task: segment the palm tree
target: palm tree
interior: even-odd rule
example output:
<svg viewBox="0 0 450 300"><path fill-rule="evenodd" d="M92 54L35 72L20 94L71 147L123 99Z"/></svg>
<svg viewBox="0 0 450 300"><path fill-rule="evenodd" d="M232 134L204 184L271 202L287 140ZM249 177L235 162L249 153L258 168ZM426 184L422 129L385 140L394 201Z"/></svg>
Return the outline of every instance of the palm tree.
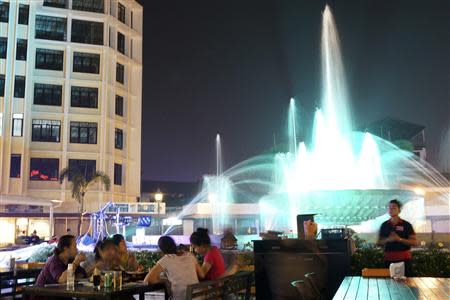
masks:
<svg viewBox="0 0 450 300"><path fill-rule="evenodd" d="M73 183L71 189L72 193L72 197L77 201L79 205L79 209L80 217L78 225L78 235L81 235L82 226L84 210L84 197L86 192L90 185L94 184L98 182L102 183L107 191L109 191L111 183L109 176L105 173L101 171L95 171L92 176L88 176L86 169L83 175L78 168L64 168L60 173L59 179L61 184L64 182L65 177Z"/></svg>

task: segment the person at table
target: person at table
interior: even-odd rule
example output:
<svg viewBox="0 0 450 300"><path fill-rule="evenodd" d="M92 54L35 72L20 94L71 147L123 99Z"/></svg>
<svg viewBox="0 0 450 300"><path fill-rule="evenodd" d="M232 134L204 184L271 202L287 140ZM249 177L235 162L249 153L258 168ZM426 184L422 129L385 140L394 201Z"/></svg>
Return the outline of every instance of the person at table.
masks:
<svg viewBox="0 0 450 300"><path fill-rule="evenodd" d="M179 251L173 239L168 236L161 236L158 241L158 245L164 256L156 263L154 267L150 269L144 280L145 283L153 284L161 282L160 274L164 272L171 284L172 296L174 300L182 299L186 299L186 287L189 285L199 283L198 277L203 278L204 276L203 272L196 259L190 252Z"/></svg>
<svg viewBox="0 0 450 300"><path fill-rule="evenodd" d="M215 280L229 274L225 274L225 265L224 260L220 251L217 247L211 245L211 241L208 233L208 229L198 228L190 237L190 242L194 249L194 251L204 257L203 263L201 267L202 270L205 275L205 280Z"/></svg>
<svg viewBox="0 0 450 300"><path fill-rule="evenodd" d="M30 244L39 244L40 242L40 238L37 234L36 230L34 230L30 238Z"/></svg>
<svg viewBox="0 0 450 300"><path fill-rule="evenodd" d="M26 244L29 237L26 235L26 231L25 230L21 232L21 236L20 234L16 239L16 244Z"/></svg>
<svg viewBox="0 0 450 300"><path fill-rule="evenodd" d="M411 251L411 246L416 246L417 244L416 235L412 225L408 222L400 218L401 204L398 200L394 199L389 202L388 211L390 219L384 222L380 227L378 244L384 246L384 256L385 266L388 267L391 263L404 262L405 266L405 276L411 276L411 260L412 256Z"/></svg>
<svg viewBox="0 0 450 300"><path fill-rule="evenodd" d="M129 253L124 237L120 234L117 234L113 235L112 239L114 243L118 248L119 259L119 263L122 270L129 271L142 271L143 267L139 265L137 261L135 256L131 253Z"/></svg>
<svg viewBox="0 0 450 300"><path fill-rule="evenodd" d="M94 252L95 254L94 261L88 262L87 260L83 266L85 269L88 275L91 275L96 267L100 271L105 271L120 270L118 259L118 248L111 239L106 239L102 241L98 241L95 247Z"/></svg>
<svg viewBox="0 0 450 300"><path fill-rule="evenodd" d="M49 258L37 278L36 283L37 286L43 286L47 284L56 284L58 283L63 284L67 282L67 268L69 263L72 263L75 274L78 278L87 276L84 269L79 266L81 262L85 261L86 257L83 253L78 253L75 237L71 235L63 235L59 240L57 246L54 251L54 255Z"/></svg>

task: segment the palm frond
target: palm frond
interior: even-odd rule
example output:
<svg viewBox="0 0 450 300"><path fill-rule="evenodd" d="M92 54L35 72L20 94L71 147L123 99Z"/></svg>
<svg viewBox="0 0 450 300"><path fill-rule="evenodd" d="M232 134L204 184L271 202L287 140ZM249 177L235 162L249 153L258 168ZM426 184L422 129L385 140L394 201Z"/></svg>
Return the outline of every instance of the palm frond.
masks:
<svg viewBox="0 0 450 300"><path fill-rule="evenodd" d="M79 174L72 177L72 197L76 199L79 203L80 202L82 197L83 197L87 187L87 183L85 179L82 175Z"/></svg>
<svg viewBox="0 0 450 300"><path fill-rule="evenodd" d="M87 189L91 184L99 182L103 184L107 192L110 190L111 182L109 176L105 173L101 171L95 171L91 178L87 179L80 171L81 170L75 169L66 168L62 170L61 169L59 178L61 185L66 177L71 179L71 188L72 196L75 200L81 204Z"/></svg>
<svg viewBox="0 0 450 300"><path fill-rule="evenodd" d="M72 171L68 168L64 168L64 169L60 171L59 180L61 184L62 184L66 176L69 177L69 175L71 172Z"/></svg>
<svg viewBox="0 0 450 300"><path fill-rule="evenodd" d="M102 183L105 187L105 190L108 191L110 190L111 182L111 181L108 175L105 173L101 171L96 171L93 175L91 179L91 180L88 181L88 185L92 183L96 183L98 182Z"/></svg>

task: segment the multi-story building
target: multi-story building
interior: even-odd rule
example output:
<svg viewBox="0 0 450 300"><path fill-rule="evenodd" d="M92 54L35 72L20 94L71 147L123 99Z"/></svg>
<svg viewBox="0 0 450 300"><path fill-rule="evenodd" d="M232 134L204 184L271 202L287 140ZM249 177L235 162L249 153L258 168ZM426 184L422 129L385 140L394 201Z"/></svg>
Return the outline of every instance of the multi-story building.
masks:
<svg viewBox="0 0 450 300"><path fill-rule="evenodd" d="M135 202L140 193L142 70L142 41L143 7L133 0L0 0L0 212L3 217L1 223L14 228L16 232L23 230L32 231L31 219L26 215L27 207L39 205L35 216L45 215L50 209L56 213L76 213L78 209L77 202L71 198L70 183L59 184L59 172L66 167L77 168L88 175L95 170L103 171L112 179L109 193L99 184L91 186L85 197L85 207L88 212L97 210L105 201L124 202ZM52 224L41 220L42 226L52 232ZM27 220L17 218L17 211L23 211ZM18 210L18 204L26 207Z"/></svg>

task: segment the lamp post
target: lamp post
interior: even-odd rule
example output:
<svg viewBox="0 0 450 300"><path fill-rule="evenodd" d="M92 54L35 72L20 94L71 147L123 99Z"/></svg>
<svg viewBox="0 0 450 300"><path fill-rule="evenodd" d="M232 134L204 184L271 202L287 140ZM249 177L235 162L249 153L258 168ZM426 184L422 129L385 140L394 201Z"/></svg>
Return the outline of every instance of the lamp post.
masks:
<svg viewBox="0 0 450 300"><path fill-rule="evenodd" d="M160 212L160 204L163 200L164 196L162 192L158 189L156 193L155 192L154 197L157 207L157 213L159 216ZM161 234L163 234L164 230L164 226L161 221Z"/></svg>
<svg viewBox="0 0 450 300"><path fill-rule="evenodd" d="M158 201L158 203L163 201L163 193L162 193L158 190L159 191L155 193L154 198L157 203Z"/></svg>

